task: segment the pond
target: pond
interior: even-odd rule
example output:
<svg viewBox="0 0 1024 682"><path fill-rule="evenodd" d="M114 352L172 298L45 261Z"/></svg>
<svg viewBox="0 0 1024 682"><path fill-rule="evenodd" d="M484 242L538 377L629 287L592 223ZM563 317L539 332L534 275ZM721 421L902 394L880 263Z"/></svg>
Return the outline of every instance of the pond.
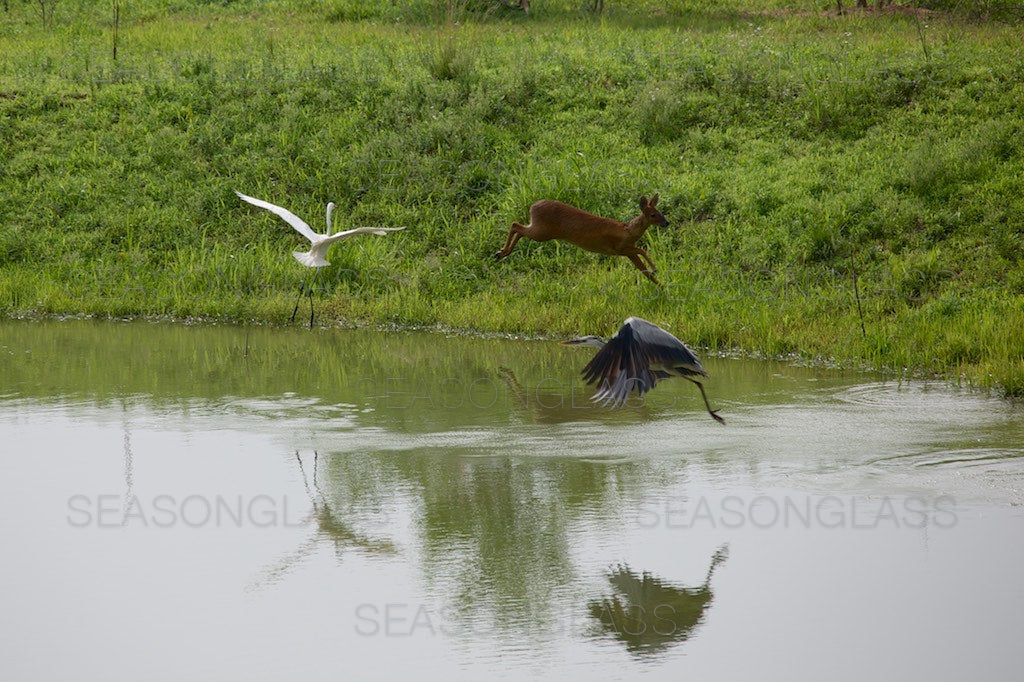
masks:
<svg viewBox="0 0 1024 682"><path fill-rule="evenodd" d="M578 373L594 351L543 341L454 337L425 333L74 321L0 321L0 502L2 679L633 679L1019 679L1024 631L1024 413L1020 406L941 382L899 382L863 374L747 360L706 358L708 397L727 424L710 419L693 384L673 379L617 411L594 406Z"/></svg>

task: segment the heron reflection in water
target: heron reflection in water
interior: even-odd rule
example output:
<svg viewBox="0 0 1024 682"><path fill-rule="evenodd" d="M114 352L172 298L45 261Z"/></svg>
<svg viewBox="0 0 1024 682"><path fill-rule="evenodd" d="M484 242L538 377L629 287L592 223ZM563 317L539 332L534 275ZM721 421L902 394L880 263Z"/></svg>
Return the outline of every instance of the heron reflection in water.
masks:
<svg viewBox="0 0 1024 682"><path fill-rule="evenodd" d="M726 544L714 553L703 584L698 587L678 587L667 583L647 572L639 575L627 566L621 565L609 572L607 578L613 590L610 596L589 602L588 609L591 615L599 621L603 630L624 643L629 652L636 655L650 655L660 653L675 643L687 640L702 621L713 598L710 581L714 571L727 557L729 548Z"/></svg>
<svg viewBox="0 0 1024 682"><path fill-rule="evenodd" d="M398 551L390 540L368 537L354 530L342 520L339 514L332 509L318 484L317 476L319 455L315 450L312 472L312 485L307 477L301 456L297 450L295 455L305 488L313 507L309 516L305 519L304 524L314 520L316 525L311 537L295 550L285 555L269 568L263 571L261 577L254 581L249 589L258 589L269 583L277 582L315 551L322 540L327 540L333 545L336 555L340 560L346 548L353 548L369 555L393 555Z"/></svg>
<svg viewBox="0 0 1024 682"><path fill-rule="evenodd" d="M507 387L513 407L534 422L548 424L558 424L577 421L588 418L603 419L607 416L592 403L581 396L577 397L575 386L569 386L567 390L560 387L547 391L538 386L522 386L512 369L502 366L496 372Z"/></svg>

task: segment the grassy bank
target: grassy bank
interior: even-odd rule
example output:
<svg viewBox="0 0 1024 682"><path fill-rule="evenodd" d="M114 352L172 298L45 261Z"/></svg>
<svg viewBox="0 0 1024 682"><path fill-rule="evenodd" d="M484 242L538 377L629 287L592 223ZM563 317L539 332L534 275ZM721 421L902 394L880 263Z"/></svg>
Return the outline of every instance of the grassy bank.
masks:
<svg viewBox="0 0 1024 682"><path fill-rule="evenodd" d="M0 306L5 313L161 314L286 322L303 270L288 254L302 239L277 218L237 201L234 189L287 206L320 229L327 200L337 202L336 225L407 225L400 235L361 238L334 247L321 278L320 318L546 334L609 333L628 314L655 319L695 346L832 359L847 364L947 373L1014 395L1024 394L1024 206L1024 53L1013 6L992 4L993 12L906 12L827 14L832 2L637 3L596 17L567 2L535 0L532 13L474 11L472 3L409 2L394 4L354 0L199 3L141 0L123 8L114 60L110 8L69 0L56 4L52 23L43 27L36 7L16 0L0 20ZM655 192L671 226L651 229L645 240L666 287L652 287L624 260L596 256L563 244L522 241L508 260L492 261L513 220L525 221L530 202L557 197L599 214L629 219L641 195Z"/></svg>

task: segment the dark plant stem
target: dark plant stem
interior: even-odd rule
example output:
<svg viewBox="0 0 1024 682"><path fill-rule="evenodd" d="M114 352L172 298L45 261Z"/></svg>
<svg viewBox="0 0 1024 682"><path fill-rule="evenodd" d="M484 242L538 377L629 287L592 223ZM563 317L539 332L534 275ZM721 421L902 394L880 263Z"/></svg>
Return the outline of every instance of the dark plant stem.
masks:
<svg viewBox="0 0 1024 682"><path fill-rule="evenodd" d="M46 27L52 26L54 7L57 0L37 0L39 6L42 25Z"/></svg>
<svg viewBox="0 0 1024 682"><path fill-rule="evenodd" d="M113 0L113 25L112 48L112 55L113 61L117 62L119 29L120 7L119 0Z"/></svg>
<svg viewBox="0 0 1024 682"><path fill-rule="evenodd" d="M861 301L859 294L858 279L856 268L851 258L851 275L854 293L862 334L862 338L866 340L866 331Z"/></svg>
<svg viewBox="0 0 1024 682"><path fill-rule="evenodd" d="M922 23L919 14L915 11L913 14L915 18L916 25L923 52L928 63L930 64L930 52L923 31Z"/></svg>

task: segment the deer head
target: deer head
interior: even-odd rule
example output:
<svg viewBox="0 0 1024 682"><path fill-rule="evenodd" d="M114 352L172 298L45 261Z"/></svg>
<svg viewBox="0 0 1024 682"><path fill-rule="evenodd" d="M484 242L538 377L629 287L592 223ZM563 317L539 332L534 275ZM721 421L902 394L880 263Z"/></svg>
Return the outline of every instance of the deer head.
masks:
<svg viewBox="0 0 1024 682"><path fill-rule="evenodd" d="M656 206L659 200L659 194L655 193L649 200L645 196L640 198L640 206L641 212L645 219L650 224L655 224L665 228L669 224L666 218L657 210Z"/></svg>

